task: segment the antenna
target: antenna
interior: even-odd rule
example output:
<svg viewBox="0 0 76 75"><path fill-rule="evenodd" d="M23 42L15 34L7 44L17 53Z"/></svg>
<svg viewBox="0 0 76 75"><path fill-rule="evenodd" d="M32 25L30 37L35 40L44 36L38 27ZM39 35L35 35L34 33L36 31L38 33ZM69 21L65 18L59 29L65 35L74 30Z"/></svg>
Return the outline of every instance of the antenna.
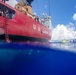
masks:
<svg viewBox="0 0 76 75"><path fill-rule="evenodd" d="M49 13L48 13L50 17L50 0L48 0L49 9L48 7L49 11Z"/></svg>

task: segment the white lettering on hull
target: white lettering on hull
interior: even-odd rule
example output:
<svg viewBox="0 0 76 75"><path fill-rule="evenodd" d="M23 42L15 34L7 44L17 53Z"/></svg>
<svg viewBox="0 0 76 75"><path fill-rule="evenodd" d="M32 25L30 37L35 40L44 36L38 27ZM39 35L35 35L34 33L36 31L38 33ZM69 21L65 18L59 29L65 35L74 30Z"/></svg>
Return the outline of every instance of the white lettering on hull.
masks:
<svg viewBox="0 0 76 75"><path fill-rule="evenodd" d="M33 29L36 30L36 25L33 24Z"/></svg>
<svg viewBox="0 0 76 75"><path fill-rule="evenodd" d="M45 34L49 34L48 33L46 30L42 30L39 26L38 28L34 23L33 25L33 29L43 33Z"/></svg>

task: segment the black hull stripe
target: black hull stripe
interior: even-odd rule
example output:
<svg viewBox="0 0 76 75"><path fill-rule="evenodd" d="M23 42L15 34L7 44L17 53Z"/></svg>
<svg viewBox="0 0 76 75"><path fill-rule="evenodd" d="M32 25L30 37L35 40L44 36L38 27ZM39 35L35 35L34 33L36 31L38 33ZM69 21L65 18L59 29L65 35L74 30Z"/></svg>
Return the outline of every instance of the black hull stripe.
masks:
<svg viewBox="0 0 76 75"><path fill-rule="evenodd" d="M13 42L14 41L18 41L16 42L21 41L29 41L34 42L35 41L44 42L48 42L48 40L39 38L35 38L31 37L23 36L11 35L9 35L9 39ZM0 40L5 40L5 35L0 35Z"/></svg>

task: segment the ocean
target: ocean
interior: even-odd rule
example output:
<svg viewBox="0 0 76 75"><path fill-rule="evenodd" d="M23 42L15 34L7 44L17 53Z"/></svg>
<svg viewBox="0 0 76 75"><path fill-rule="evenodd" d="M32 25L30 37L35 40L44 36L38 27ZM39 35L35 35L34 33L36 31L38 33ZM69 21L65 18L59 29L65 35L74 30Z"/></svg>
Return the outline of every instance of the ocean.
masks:
<svg viewBox="0 0 76 75"><path fill-rule="evenodd" d="M48 44L49 43L44 44L35 42L37 43L29 43L31 42L25 43L16 43L18 42L12 43L0 42L0 75L76 75L76 51L75 47L76 49L76 44L74 43L68 43L64 44L58 43L50 43Z"/></svg>

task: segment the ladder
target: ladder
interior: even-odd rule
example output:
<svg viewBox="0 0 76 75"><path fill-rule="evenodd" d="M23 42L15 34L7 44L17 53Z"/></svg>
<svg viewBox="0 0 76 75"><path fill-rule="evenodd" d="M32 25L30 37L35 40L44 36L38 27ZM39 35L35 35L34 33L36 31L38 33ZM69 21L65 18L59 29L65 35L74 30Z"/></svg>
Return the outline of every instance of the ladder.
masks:
<svg viewBox="0 0 76 75"><path fill-rule="evenodd" d="M4 14L4 25L5 37L5 41L9 43L10 42L8 32L8 22L7 24L8 18L6 16L5 12Z"/></svg>

